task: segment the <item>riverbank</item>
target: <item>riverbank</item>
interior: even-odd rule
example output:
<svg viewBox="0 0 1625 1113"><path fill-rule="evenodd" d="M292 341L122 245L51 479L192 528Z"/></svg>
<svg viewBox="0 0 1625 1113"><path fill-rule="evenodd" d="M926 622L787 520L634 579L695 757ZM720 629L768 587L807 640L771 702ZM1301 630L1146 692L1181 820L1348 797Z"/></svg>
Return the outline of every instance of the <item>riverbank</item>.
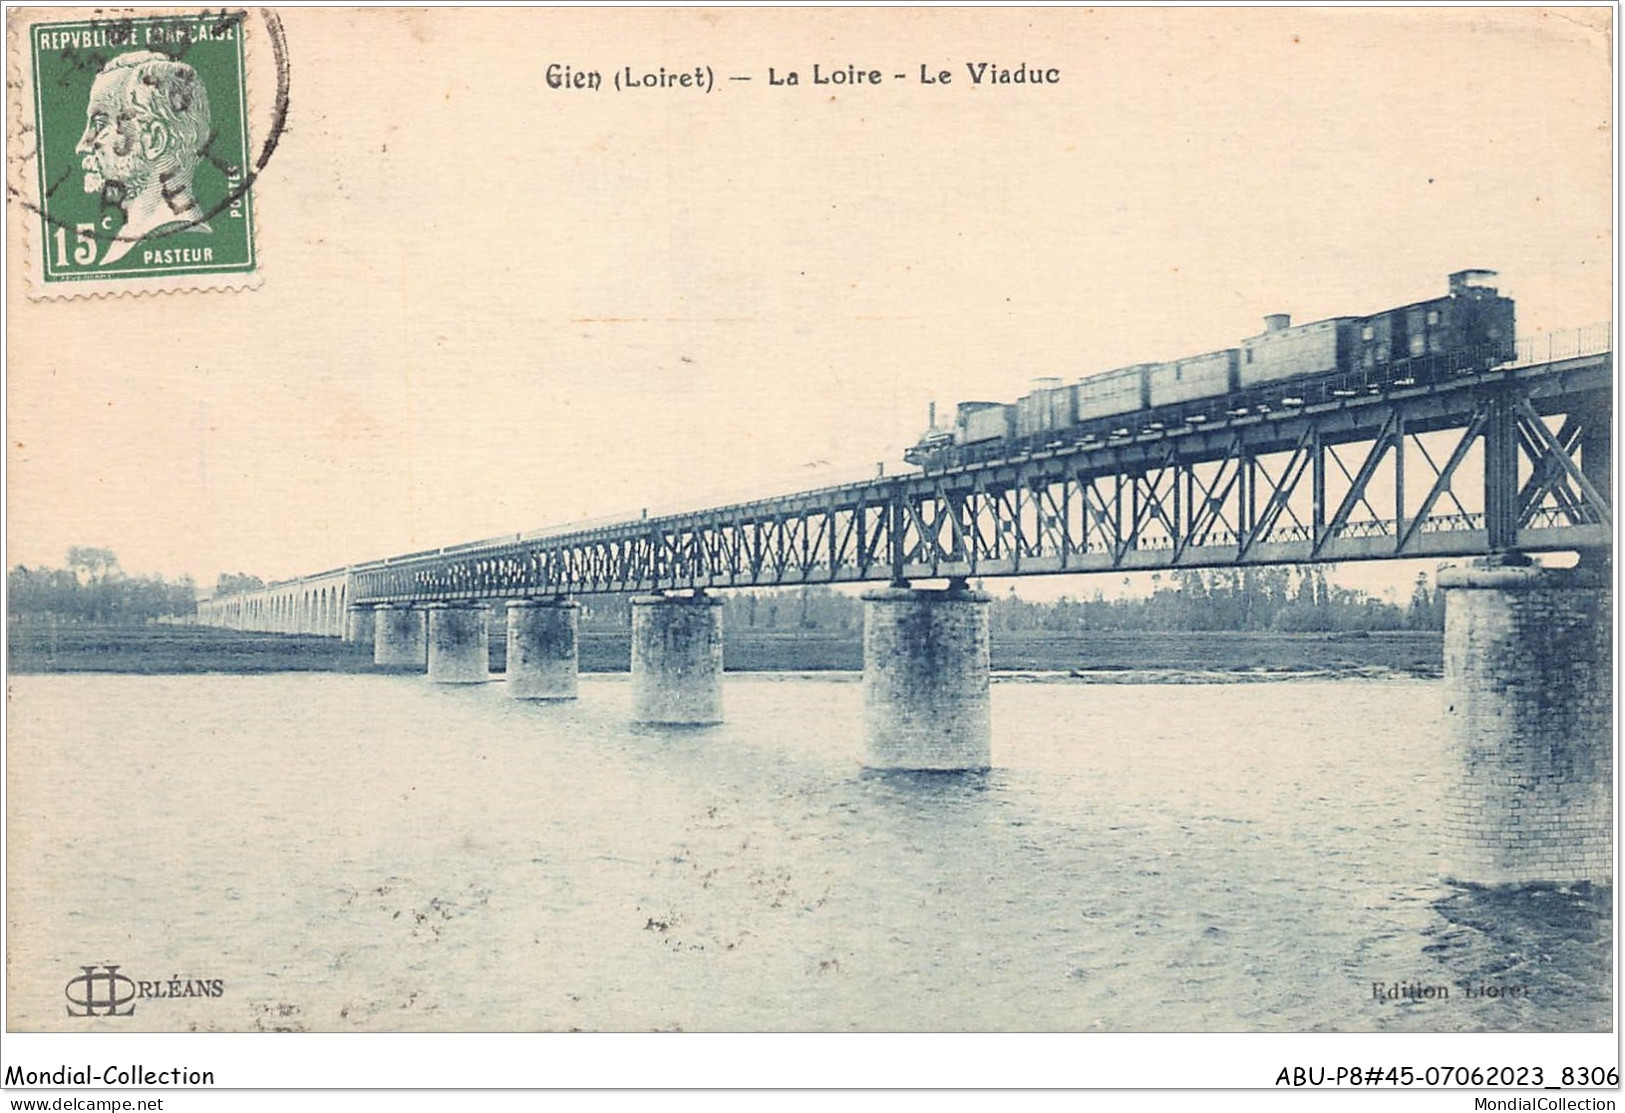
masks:
<svg viewBox="0 0 1625 1113"><path fill-rule="evenodd" d="M992 667L997 671L1046 674L1097 682L1144 682L1155 673L1179 674L1203 682L1301 676L1440 675L1443 643L1438 632L1406 632L1354 635L1206 632L1200 633L1044 632L996 633L991 640ZM12 626L7 629L10 673L99 672L162 674L299 672L304 671L356 673L399 671L374 666L370 647L324 637L250 632L165 624L124 627L68 626ZM860 636L729 630L724 640L727 671L858 671L863 667ZM588 630L580 635L580 668L587 673L626 672L631 664L628 632ZM491 668L499 673L505 665L505 642L500 635L492 637Z"/></svg>

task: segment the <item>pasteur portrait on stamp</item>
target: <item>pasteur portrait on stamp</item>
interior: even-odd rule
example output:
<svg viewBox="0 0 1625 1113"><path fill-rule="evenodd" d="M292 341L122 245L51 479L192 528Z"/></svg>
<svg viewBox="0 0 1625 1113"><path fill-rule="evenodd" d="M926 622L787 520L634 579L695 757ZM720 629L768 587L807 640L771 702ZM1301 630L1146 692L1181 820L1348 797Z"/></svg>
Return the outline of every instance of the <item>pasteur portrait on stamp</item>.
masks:
<svg viewBox="0 0 1625 1113"><path fill-rule="evenodd" d="M131 51L109 60L95 79L86 110L86 128L74 152L83 157L84 192L98 195L105 206L121 210L125 222L100 259L102 266L122 259L136 243L173 234L207 235L213 231L194 194L193 183L202 147L210 139L210 112L206 90L193 67L152 51Z"/></svg>

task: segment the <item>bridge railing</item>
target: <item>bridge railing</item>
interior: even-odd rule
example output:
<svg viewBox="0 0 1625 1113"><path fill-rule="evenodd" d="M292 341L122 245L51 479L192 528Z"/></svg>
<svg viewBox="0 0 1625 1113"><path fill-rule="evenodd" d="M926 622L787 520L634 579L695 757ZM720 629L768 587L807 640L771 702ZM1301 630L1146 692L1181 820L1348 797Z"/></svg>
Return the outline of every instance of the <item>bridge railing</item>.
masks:
<svg viewBox="0 0 1625 1113"><path fill-rule="evenodd" d="M1605 321L1586 326L1551 331L1521 338L1517 341L1512 366L1528 366L1605 353L1612 350L1612 321Z"/></svg>

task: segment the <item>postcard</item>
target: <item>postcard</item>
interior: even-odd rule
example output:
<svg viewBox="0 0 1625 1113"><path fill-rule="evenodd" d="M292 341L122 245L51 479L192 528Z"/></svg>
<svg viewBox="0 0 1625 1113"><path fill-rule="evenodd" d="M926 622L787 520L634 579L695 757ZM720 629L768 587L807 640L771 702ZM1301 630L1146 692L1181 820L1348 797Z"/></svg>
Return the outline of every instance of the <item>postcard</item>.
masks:
<svg viewBox="0 0 1625 1113"><path fill-rule="evenodd" d="M615 1038L655 1039L639 1083L1439 1089L1616 1085L1613 750L1613 11L1610 7L1106 8L13 9L8 12L6 1086L20 1088L625 1085ZM536 1080L505 1050L477 1077L443 1056L359 1050L353 1034L449 1033L547 1049L557 1072ZM793 1049L822 1032L938 1049L932 1062L882 1051L812 1079ZM1022 1034L1036 1064L942 1051L975 1034ZM116 1034L166 1054L84 1063L83 1034ZM1298 1033L1388 1041L1380 1054L1304 1056ZM557 1050L565 1033L599 1033L581 1058ZM775 1035L769 1056L739 1055L743 1034Z"/></svg>

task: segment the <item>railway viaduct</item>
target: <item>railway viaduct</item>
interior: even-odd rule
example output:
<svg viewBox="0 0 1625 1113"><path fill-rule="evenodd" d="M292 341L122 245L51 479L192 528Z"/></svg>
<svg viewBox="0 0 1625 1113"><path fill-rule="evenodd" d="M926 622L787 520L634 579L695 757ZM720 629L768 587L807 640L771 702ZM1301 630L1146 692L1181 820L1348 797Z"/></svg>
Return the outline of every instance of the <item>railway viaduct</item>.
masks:
<svg viewBox="0 0 1625 1113"><path fill-rule="evenodd" d="M200 603L200 622L237 629L316 634L372 643L377 664L422 670L438 684L488 681L488 624L499 607L507 632L506 692L517 699L572 699L576 694L578 596L634 592L632 638L633 715L640 722L693 726L722 720L722 621L718 589L822 583L876 583L865 599L864 665L866 764L877 768L935 770L985 769L991 763L987 597L967 588L971 578L1423 557L1466 561L1438 577L1446 598L1444 685L1454 774L1442 797L1448 875L1471 883L1612 881L1612 372L1610 328L1526 341L1511 364L1431 381L1343 381L1323 395L1222 410L1217 420L1166 421L1151 411L1128 426L1016 456L673 515L521 534L350 566ZM1528 554L1578 553L1572 567L1540 567Z"/></svg>

